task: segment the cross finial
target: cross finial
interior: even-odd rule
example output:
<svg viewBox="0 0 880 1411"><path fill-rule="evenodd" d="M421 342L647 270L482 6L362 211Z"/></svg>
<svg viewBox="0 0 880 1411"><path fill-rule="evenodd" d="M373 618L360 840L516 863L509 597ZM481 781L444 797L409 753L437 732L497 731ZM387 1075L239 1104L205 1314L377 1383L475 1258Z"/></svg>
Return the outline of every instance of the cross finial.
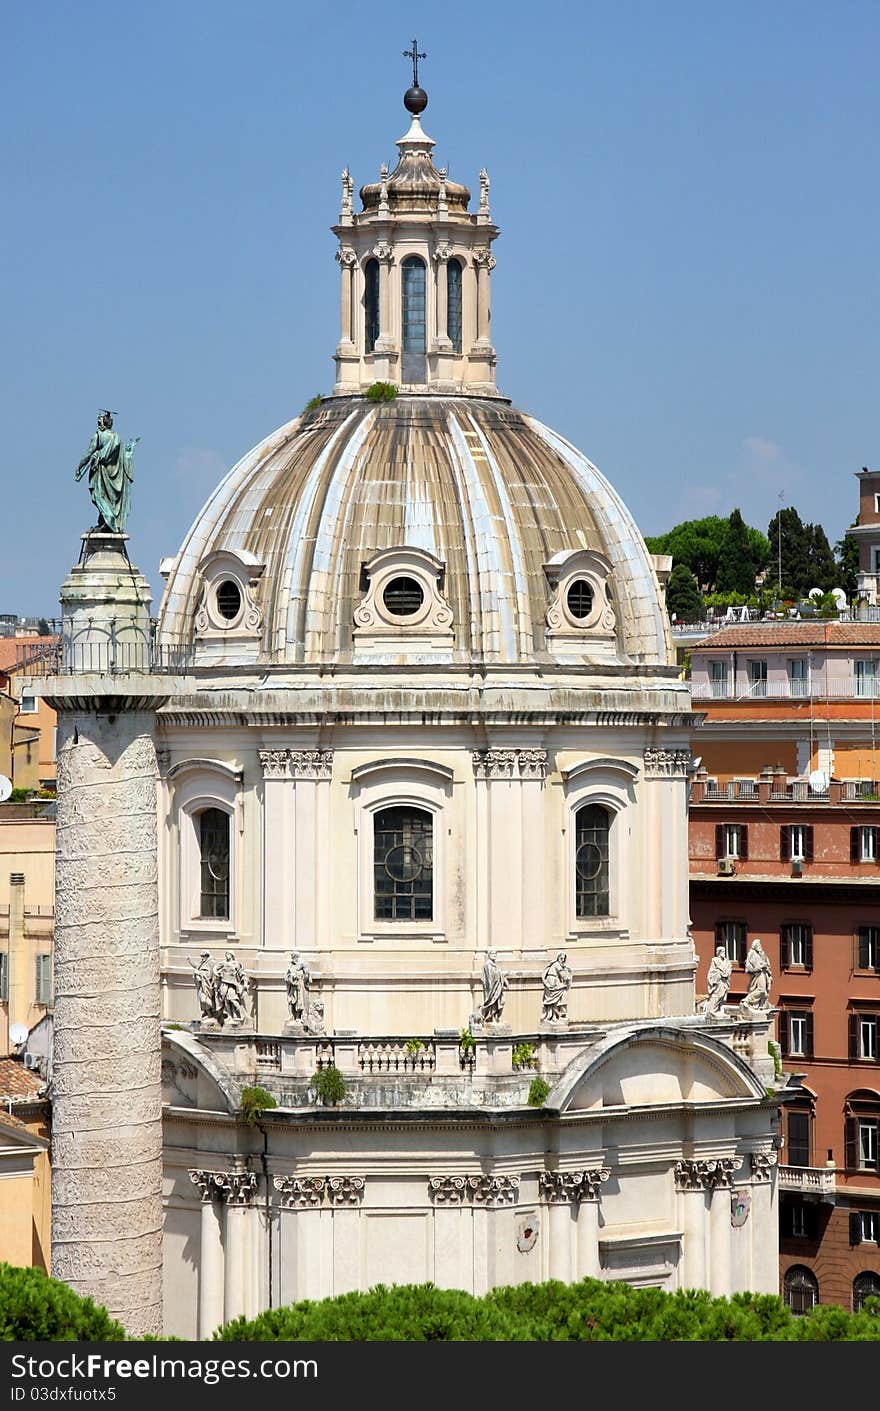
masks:
<svg viewBox="0 0 880 1411"><path fill-rule="evenodd" d="M427 53L418 51L417 40L414 38L411 50L403 51L403 56L411 59L413 66L413 87L419 87L418 64L419 59L423 59L427 57Z"/></svg>

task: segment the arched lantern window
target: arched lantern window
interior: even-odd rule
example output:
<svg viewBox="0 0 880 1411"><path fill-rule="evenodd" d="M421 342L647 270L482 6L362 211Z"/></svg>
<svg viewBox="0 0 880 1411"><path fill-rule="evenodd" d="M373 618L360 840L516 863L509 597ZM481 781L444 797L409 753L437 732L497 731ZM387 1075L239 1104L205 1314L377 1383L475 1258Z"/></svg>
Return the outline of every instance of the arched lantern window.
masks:
<svg viewBox="0 0 880 1411"><path fill-rule="evenodd" d="M365 349L366 353L372 353L380 335L380 278L379 265L377 259L369 259L364 268Z"/></svg>
<svg viewBox="0 0 880 1411"><path fill-rule="evenodd" d="M406 384L420 384L426 382L426 271L424 262L412 254L404 259L401 266L402 320L402 381Z"/></svg>
<svg viewBox="0 0 880 1411"><path fill-rule="evenodd" d="M447 332L455 353L460 355L462 351L462 264L457 258L450 258L447 263Z"/></svg>
<svg viewBox="0 0 880 1411"><path fill-rule="evenodd" d="M374 815L374 883L375 919L380 920L425 921L433 918L433 825L431 812L407 805L381 809Z"/></svg>

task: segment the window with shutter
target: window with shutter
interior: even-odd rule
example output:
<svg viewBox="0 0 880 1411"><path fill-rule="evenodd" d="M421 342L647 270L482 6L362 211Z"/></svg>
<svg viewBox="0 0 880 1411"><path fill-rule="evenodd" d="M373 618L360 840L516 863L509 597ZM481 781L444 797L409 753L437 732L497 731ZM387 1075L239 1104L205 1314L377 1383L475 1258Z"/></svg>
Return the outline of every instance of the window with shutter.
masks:
<svg viewBox="0 0 880 1411"><path fill-rule="evenodd" d="M716 859L720 859L726 857L725 846L725 832L724 825L718 824L715 828L715 851Z"/></svg>
<svg viewBox="0 0 880 1411"><path fill-rule="evenodd" d="M791 963L790 956L790 927L786 925L780 927L780 964L781 968L788 968Z"/></svg>
<svg viewBox="0 0 880 1411"><path fill-rule="evenodd" d="M852 826L850 829L850 859L851 863L858 863L860 860L860 830L858 826Z"/></svg>
<svg viewBox="0 0 880 1411"><path fill-rule="evenodd" d="M861 1229L861 1222L859 1212L855 1211L851 1211L849 1215L849 1241L851 1245L857 1245L861 1243L862 1236Z"/></svg>
<svg viewBox="0 0 880 1411"><path fill-rule="evenodd" d="M743 860L748 860L749 855L748 838L748 825L739 825L739 858Z"/></svg>
<svg viewBox="0 0 880 1411"><path fill-rule="evenodd" d="M2 952L0 955L0 1002L8 1002L8 990L9 960L8 953Z"/></svg>
<svg viewBox="0 0 880 1411"><path fill-rule="evenodd" d="M784 863L791 861L791 845L790 828L787 824L780 827L780 861Z"/></svg>
<svg viewBox="0 0 880 1411"><path fill-rule="evenodd" d="M52 983L51 954L41 954L36 957L36 964L35 987L37 1004L48 1007L52 1006Z"/></svg>
<svg viewBox="0 0 880 1411"><path fill-rule="evenodd" d="M814 859L814 831L812 825L804 825L804 861L810 864Z"/></svg>
<svg viewBox="0 0 880 1411"><path fill-rule="evenodd" d="M787 1124L785 1164L798 1167L809 1167L811 1147L811 1118L809 1112L793 1110L788 1113Z"/></svg>
<svg viewBox="0 0 880 1411"><path fill-rule="evenodd" d="M858 1165L857 1158L857 1125L854 1116L847 1116L845 1120L845 1166L847 1170L856 1170Z"/></svg>
<svg viewBox="0 0 880 1411"><path fill-rule="evenodd" d="M880 928L872 926L865 926L858 928L856 935L856 967L861 970L875 970L880 968Z"/></svg>
<svg viewBox="0 0 880 1411"><path fill-rule="evenodd" d="M857 1153L859 1169L866 1170L878 1170L878 1152L880 1148L878 1141L878 1119L858 1119L858 1138Z"/></svg>
<svg viewBox="0 0 880 1411"><path fill-rule="evenodd" d="M858 1041L859 1037L858 1032L859 1017L856 1013L850 1012L848 1019L848 1055L851 1061L855 1061L858 1057Z"/></svg>

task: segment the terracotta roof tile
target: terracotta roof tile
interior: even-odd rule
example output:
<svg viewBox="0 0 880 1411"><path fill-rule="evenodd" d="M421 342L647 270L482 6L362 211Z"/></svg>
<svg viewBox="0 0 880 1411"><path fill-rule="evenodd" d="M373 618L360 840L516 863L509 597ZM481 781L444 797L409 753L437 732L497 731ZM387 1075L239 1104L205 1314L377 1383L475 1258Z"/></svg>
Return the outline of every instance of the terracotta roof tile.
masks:
<svg viewBox="0 0 880 1411"><path fill-rule="evenodd" d="M33 1098L37 1096L45 1081L38 1073L25 1067L21 1061L8 1057L0 1058L0 1099Z"/></svg>
<svg viewBox="0 0 880 1411"><path fill-rule="evenodd" d="M838 648L855 647L880 647L880 623L856 623L832 621L801 621L803 622L738 624L724 627L692 645L692 652L714 650L725 647L767 647L809 646Z"/></svg>

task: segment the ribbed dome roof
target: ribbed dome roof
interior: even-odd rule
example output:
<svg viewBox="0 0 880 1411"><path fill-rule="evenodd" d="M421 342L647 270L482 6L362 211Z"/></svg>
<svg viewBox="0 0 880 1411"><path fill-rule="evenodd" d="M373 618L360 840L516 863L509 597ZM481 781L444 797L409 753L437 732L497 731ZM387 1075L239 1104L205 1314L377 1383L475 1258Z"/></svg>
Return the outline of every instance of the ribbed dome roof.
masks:
<svg viewBox="0 0 880 1411"><path fill-rule="evenodd" d="M332 397L269 436L229 471L200 513L170 569L160 617L160 639L167 644L190 643L203 588L199 567L213 551L229 550L265 564L256 592L262 618L260 659L280 663L328 663L351 661L355 610L364 597L363 566L380 550L409 546L428 551L446 566L441 589L453 611L454 660L541 665L552 661L546 639L550 587L544 565L563 551L594 549L609 559L620 662L668 664L674 661L660 587L640 533L623 503L599 471L568 442L527 415L493 399L401 395L391 403L375 404L364 398Z"/></svg>

